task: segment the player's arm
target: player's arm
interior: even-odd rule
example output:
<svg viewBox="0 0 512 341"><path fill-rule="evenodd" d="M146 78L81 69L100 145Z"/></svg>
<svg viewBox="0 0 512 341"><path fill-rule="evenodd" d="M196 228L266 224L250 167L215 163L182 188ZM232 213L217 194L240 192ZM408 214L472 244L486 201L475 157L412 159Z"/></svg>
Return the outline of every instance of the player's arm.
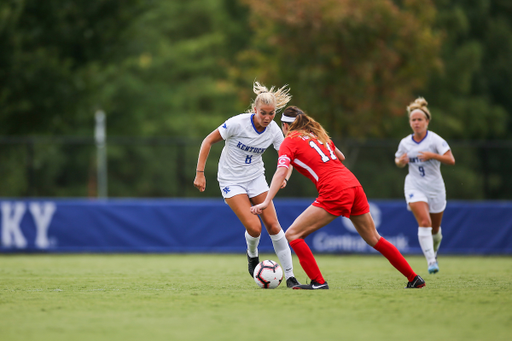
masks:
<svg viewBox="0 0 512 341"><path fill-rule="evenodd" d="M399 157L396 157L395 160L395 164L400 168L406 167L404 166L407 165L409 161L409 159L406 152Z"/></svg>
<svg viewBox="0 0 512 341"><path fill-rule="evenodd" d="M442 155L436 153L430 152L426 152L428 151L418 153L418 158L422 161L427 161L431 159L433 159L439 161L444 164L451 165L455 165L455 160L451 150L449 150Z"/></svg>
<svg viewBox="0 0 512 341"><path fill-rule="evenodd" d="M289 165L289 168L285 178L280 188L282 189L286 187L291 176L293 170L293 166L291 165Z"/></svg>
<svg viewBox="0 0 512 341"><path fill-rule="evenodd" d="M289 168L285 167L278 167L272 179L271 185L266 197L263 203L253 206L250 209L252 214L261 214L264 209L268 207L268 206L275 196L279 190L283 182L289 171Z"/></svg>
<svg viewBox="0 0 512 341"><path fill-rule="evenodd" d="M340 161L343 162L345 159L345 157L343 153L336 147L335 150L335 154Z"/></svg>
<svg viewBox="0 0 512 341"><path fill-rule="evenodd" d="M206 179L204 173L206 162L212 145L223 140L223 139L218 129L216 129L205 138L202 143L200 148L198 160L196 168L196 175L194 181L194 186L201 192L205 191L206 185Z"/></svg>

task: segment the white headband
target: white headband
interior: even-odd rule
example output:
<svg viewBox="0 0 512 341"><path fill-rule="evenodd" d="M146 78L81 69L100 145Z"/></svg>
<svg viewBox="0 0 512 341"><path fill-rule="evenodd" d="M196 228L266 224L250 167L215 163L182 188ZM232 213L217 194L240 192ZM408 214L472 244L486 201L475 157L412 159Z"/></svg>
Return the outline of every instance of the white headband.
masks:
<svg viewBox="0 0 512 341"><path fill-rule="evenodd" d="M285 116L283 113L281 117L281 122L292 123L295 121L296 117L293 117Z"/></svg>

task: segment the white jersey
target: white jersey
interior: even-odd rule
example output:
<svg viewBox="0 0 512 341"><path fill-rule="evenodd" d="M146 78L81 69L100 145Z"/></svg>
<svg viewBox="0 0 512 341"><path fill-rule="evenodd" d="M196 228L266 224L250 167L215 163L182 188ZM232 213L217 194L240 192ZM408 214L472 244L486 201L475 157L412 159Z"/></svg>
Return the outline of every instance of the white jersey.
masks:
<svg viewBox="0 0 512 341"><path fill-rule="evenodd" d="M278 151L281 144L284 139L282 132L277 123L273 121L267 126L263 132L258 132L255 127L253 121L253 113L245 113L230 118L218 128L220 134L225 141L225 145L222 151L219 162L217 179L219 183L230 184L236 184L252 180L265 173L262 155L267 148L273 144L274 148Z"/></svg>
<svg viewBox="0 0 512 341"><path fill-rule="evenodd" d="M440 169L441 162L433 159L426 161L420 161L417 153L425 151L435 153L443 156L450 148L447 142L437 134L428 130L426 136L419 142L414 141L412 134L402 139L399 145L398 150L395 154L397 158L406 153L409 159L408 168L409 166L409 172L405 180L405 190L412 189L417 189L428 195L445 194L445 186Z"/></svg>

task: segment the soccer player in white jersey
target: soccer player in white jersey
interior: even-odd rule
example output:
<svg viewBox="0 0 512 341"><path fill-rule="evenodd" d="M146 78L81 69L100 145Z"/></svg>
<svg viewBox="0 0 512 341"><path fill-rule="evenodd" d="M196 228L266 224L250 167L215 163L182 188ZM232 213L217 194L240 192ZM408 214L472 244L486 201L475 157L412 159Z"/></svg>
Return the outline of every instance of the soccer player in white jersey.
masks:
<svg viewBox="0 0 512 341"><path fill-rule="evenodd" d="M257 95L248 112L230 118L206 137L201 144L194 182L194 186L202 192L206 189L206 179L204 175L205 166L211 146L215 143L225 140L225 144L219 161L217 177L224 200L238 217L246 229L245 236L247 247L248 269L251 276L259 262L258 248L262 227L258 217L250 213L250 206L262 203L265 199L269 188L265 178L262 157L263 152L272 145L278 151L284 138L281 129L273 120L278 110L286 106L290 99L289 90L286 86L276 89L272 88L268 89L256 81L253 86L253 91ZM273 203L270 210L265 210L260 216L271 238L274 249L285 272L286 281L289 288L300 284L294 277L291 251L284 233L279 223ZM282 184L282 189L286 186L291 170Z"/></svg>
<svg viewBox="0 0 512 341"><path fill-rule="evenodd" d="M427 101L420 97L410 104L407 108L409 116L409 123L414 133L402 139L395 155L395 164L402 169L407 164L409 172L405 179L404 193L408 208L414 215L418 224L418 237L421 248L427 260L429 273L434 274L440 270L437 260L437 253L442 239L441 226L442 219L446 204L446 195L445 186L440 169L440 164L455 165L455 159L447 142L437 134L428 130L428 125L431 119L431 114L427 107Z"/></svg>

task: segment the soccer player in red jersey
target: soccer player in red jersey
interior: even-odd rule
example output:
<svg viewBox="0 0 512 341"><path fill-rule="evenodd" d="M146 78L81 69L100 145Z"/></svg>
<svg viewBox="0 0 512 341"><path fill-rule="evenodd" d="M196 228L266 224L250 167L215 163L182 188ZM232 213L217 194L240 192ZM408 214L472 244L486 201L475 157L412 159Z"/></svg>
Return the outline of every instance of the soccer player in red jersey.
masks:
<svg viewBox="0 0 512 341"><path fill-rule="evenodd" d="M293 223L286 232L286 237L299 259L301 266L311 280L310 284L296 285L293 289L303 289L312 290L329 288L320 271L312 252L304 239L313 232L321 228L340 216L344 216L350 218L356 229L364 240L388 259L391 264L408 279L407 288L420 288L425 286L425 281L415 273L398 249L378 234L373 220L369 211L369 205L365 194L358 180L342 163L345 158L341 151L337 149L322 126L298 107L292 106L286 108L281 117L283 133L286 137L280 147L279 154L278 167L273 177L269 191L263 203L251 207L251 213L260 214L271 202L279 190L288 173L288 168L292 165L297 171L310 179L317 188L319 195L316 199Z"/></svg>

